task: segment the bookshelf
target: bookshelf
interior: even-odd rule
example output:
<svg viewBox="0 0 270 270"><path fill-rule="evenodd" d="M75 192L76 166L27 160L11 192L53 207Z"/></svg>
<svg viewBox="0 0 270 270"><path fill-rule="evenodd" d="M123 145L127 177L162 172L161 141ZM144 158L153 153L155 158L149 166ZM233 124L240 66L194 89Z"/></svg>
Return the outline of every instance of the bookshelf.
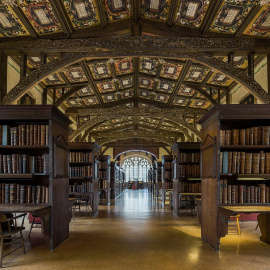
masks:
<svg viewBox="0 0 270 270"><path fill-rule="evenodd" d="M189 198L193 193L196 197L200 196L201 191L200 174L200 142L180 142L176 143L172 146L173 156L173 211L174 215L178 215L179 213L180 204L179 195L184 196L184 194L188 194Z"/></svg>
<svg viewBox="0 0 270 270"><path fill-rule="evenodd" d="M100 200L100 204L105 204L109 205L110 203L110 179L111 174L110 171L111 170L110 161L111 157L108 155L102 155L100 156L99 157L99 184Z"/></svg>
<svg viewBox="0 0 270 270"><path fill-rule="evenodd" d="M86 197L89 199L90 203L93 213L96 213L98 210L99 197L98 196L98 152L100 147L96 143L84 142L70 142L69 145L70 150L69 157L69 190L70 194L74 194L77 196Z"/></svg>
<svg viewBox="0 0 270 270"><path fill-rule="evenodd" d="M70 123L68 118L52 105L39 105L29 106L10 105L6 106L0 106L0 174L1 196L0 204L2 212L25 212L34 213L41 216L43 223L43 232L50 237L50 249L53 250L69 236L69 224L71 217L71 210L69 206L68 177L68 127ZM61 220L61 226L58 225Z"/></svg>
<svg viewBox="0 0 270 270"><path fill-rule="evenodd" d="M202 208L201 219L202 235L202 239L215 249L219 249L220 238L225 236L228 232L228 220L230 215L234 215L238 213L259 213L260 227L262 235L260 239L264 242L270 244L270 229L268 225L270 220L269 187L269 176L267 158L270 152L269 150L270 110L270 105L216 105L213 109L206 114L199 122L202 126L202 137L203 141L201 146Z"/></svg>
<svg viewBox="0 0 270 270"><path fill-rule="evenodd" d="M172 191L173 189L173 167L172 169L173 156L171 155L163 155L162 158L161 176L162 182L162 205L165 205L167 191Z"/></svg>
<svg viewBox="0 0 270 270"><path fill-rule="evenodd" d="M121 169L119 164L117 163L119 162L113 162L114 164L114 198L116 199L123 193L124 189L124 171Z"/></svg>
<svg viewBox="0 0 270 270"><path fill-rule="evenodd" d="M161 162L156 161L155 164L156 162L156 177L154 195L158 200L159 197L159 191L162 190L162 162L160 161Z"/></svg>
<svg viewBox="0 0 270 270"><path fill-rule="evenodd" d="M116 186L115 175L116 171L115 169L116 163L114 162L110 162L110 186L111 190L110 191L110 195L111 199L115 199L116 195Z"/></svg>

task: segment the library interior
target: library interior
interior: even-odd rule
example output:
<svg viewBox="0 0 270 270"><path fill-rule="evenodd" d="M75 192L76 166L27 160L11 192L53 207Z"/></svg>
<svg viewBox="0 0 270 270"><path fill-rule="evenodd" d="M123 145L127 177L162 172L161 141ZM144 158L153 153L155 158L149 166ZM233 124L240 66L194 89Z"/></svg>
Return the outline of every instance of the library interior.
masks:
<svg viewBox="0 0 270 270"><path fill-rule="evenodd" d="M270 269L270 4L270 0L0 0L0 268L15 269L100 269L104 270L123 269L157 270L192 269Z"/></svg>

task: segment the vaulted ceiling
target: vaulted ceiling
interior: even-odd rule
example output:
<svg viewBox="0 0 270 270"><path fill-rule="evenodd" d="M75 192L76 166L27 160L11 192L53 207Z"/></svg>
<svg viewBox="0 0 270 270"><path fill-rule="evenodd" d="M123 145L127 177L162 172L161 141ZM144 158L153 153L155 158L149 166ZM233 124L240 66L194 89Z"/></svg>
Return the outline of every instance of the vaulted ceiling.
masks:
<svg viewBox="0 0 270 270"><path fill-rule="evenodd" d="M120 0L1 0L0 4L0 50L20 64L21 82L2 98L4 104L10 104L15 102L35 85L39 84L43 90L43 105L50 100L57 106L62 108L77 124L76 129L71 132L70 139L95 140L102 145L118 140L135 139L143 139L150 143L159 142L169 145L180 140L193 140L194 136L201 137L196 121L214 105L224 101L230 103L230 91L238 84L243 86L262 102L270 103L270 97L254 80L254 68L268 53L270 46L270 3L266 0L249 1L244 0Z"/></svg>

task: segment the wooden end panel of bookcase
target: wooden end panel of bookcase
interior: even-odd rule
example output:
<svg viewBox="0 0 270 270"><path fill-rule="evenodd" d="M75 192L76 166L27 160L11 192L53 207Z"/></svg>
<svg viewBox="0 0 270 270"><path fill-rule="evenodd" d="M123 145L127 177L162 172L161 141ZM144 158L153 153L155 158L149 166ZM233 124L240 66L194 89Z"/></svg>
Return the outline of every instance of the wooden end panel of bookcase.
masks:
<svg viewBox="0 0 270 270"><path fill-rule="evenodd" d="M219 247L218 226L218 217L217 194L218 186L217 182L217 178L203 178L201 181L201 189L202 193L201 198L201 235L202 239L206 242L213 248L218 251Z"/></svg>

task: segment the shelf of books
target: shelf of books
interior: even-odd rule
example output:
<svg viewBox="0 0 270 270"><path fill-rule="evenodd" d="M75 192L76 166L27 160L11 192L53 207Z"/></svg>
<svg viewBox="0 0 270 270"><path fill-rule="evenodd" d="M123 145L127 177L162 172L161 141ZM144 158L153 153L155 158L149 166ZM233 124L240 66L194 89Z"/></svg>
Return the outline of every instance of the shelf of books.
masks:
<svg viewBox="0 0 270 270"><path fill-rule="evenodd" d="M115 175L116 171L115 169L116 163L111 161L110 164L110 186L111 190L110 191L110 195L111 199L113 199L114 200L116 196L116 188L115 184L116 186Z"/></svg>
<svg viewBox="0 0 270 270"><path fill-rule="evenodd" d="M218 250L219 248L220 237L224 237L228 231L228 219L230 215L234 215L238 213L261 213L258 217L260 229L262 234L261 240L270 244L270 230L269 226L270 216L269 184L270 174L270 150L269 146L270 136L270 105L216 105L213 109L204 116L199 122L202 126L202 137L203 141L201 149L202 165L202 238L214 248Z"/></svg>
<svg viewBox="0 0 270 270"><path fill-rule="evenodd" d="M69 193L75 195L84 199L88 200L94 214L98 211L99 198L98 193L98 154L99 148L98 144L94 143L86 142L72 142L68 144L70 149L69 158Z"/></svg>
<svg viewBox="0 0 270 270"><path fill-rule="evenodd" d="M161 176L162 178L162 187L161 191L162 195L162 205L166 205L165 204L167 193L168 191L172 191L173 189L173 172L172 168L173 156L171 155L163 155L162 158Z"/></svg>
<svg viewBox="0 0 270 270"><path fill-rule="evenodd" d="M158 200L160 192L162 189L162 164L161 160L159 163L159 161L155 161L156 171L156 176L154 190L154 195Z"/></svg>
<svg viewBox="0 0 270 270"><path fill-rule="evenodd" d="M68 127L70 123L69 119L53 106L48 105L22 106L14 105L12 106L0 106L0 212L25 212L34 213L41 216L43 223L43 229L44 235L50 236L50 249L53 250L69 236L69 225L71 214L69 207L68 186ZM59 226L59 220L61 220L61 226Z"/></svg>
<svg viewBox="0 0 270 270"><path fill-rule="evenodd" d="M111 157L108 155L103 155L99 156L99 186L100 200L100 204L104 204L109 205L110 203L110 196L111 198L110 191L111 191L110 184L110 177L111 175L110 170L111 170L110 161Z"/></svg>
<svg viewBox="0 0 270 270"><path fill-rule="evenodd" d="M173 211L174 215L178 215L180 207L184 208L188 206L179 200L184 194L189 194L191 195L185 196L185 203L189 202L186 197L191 200L193 200L198 197L200 197L201 190L200 171L200 142L179 142L172 145L173 155ZM193 196L192 194L197 194ZM178 196L181 194L182 196Z"/></svg>

